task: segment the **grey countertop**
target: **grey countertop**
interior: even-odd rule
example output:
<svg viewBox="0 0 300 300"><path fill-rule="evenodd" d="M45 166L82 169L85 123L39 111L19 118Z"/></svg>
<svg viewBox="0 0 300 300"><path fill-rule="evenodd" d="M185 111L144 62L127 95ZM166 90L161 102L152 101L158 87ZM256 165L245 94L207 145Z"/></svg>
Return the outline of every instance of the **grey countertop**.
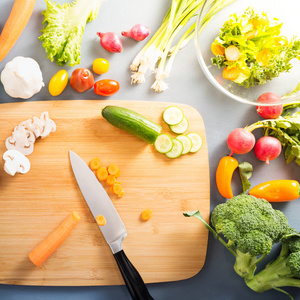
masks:
<svg viewBox="0 0 300 300"><path fill-rule="evenodd" d="M171 75L167 81L170 88L162 93L156 93L150 89L154 76L150 73L145 84L131 86L129 66L133 59L145 42L136 42L130 38L123 39L124 51L120 54L110 54L100 47L99 39L96 35L97 31L113 31L119 33L137 23L141 23L149 26L153 34L159 26L171 2L170 0L129 0L125 1L117 0L107 0L102 5L97 19L87 25L84 34L82 42L82 57L80 66L91 68L92 61L98 57L104 57L110 61L110 70L100 78L112 78L120 82L120 92L108 98L114 100L139 100L177 102L192 105L201 113L205 123L209 154L211 189L211 210L218 204L224 201L217 190L215 182L215 173L217 165L221 157L229 153L226 143L227 136L232 129L253 123L259 119L255 107L235 102L217 91L208 81L199 66L193 41L179 53L175 61ZM151 294L156 300L197 299L242 299L247 300L257 299L284 300L289 298L285 295L272 290L259 295L248 288L243 281L233 270L234 257L210 234L206 261L202 270L193 278L178 282L152 284L148 285ZM0 285L0 300L34 300L41 299L45 300L120 299L131 299L125 286L95 287L36 287ZM34 12L25 30L9 54L0 64L0 71L4 68L5 64L16 56L32 57L40 64L45 84L61 68L47 59L42 44L38 39L42 25L43 18L40 12L47 7L42 0L37 0ZM250 161L254 167L253 185L270 179L294 179L299 180L299 167L294 162L287 166L282 154L268 166L257 160L252 152L237 159ZM46 87L27 101L67 99L99 99L92 89L84 94L78 94L68 86L61 96L52 98ZM299 213L300 207L298 201L275 204L275 208L283 210L289 220L291 226L300 229ZM13 4L12 0L0 0L0 31L3 27ZM5 93L0 83L0 103L17 101ZM288 291L292 293L295 299L300 299L300 290L291 287ZM279 248L275 247L270 256L270 260L278 253ZM65 66L69 74L79 66L73 67ZM237 174L233 182L239 182ZM239 184L233 187L237 193Z"/></svg>

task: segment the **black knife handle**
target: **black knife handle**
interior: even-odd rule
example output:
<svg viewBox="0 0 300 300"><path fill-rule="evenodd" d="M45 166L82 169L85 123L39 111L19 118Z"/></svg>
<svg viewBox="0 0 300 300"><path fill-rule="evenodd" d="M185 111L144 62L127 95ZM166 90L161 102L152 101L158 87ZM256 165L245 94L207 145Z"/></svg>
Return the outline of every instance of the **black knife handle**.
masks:
<svg viewBox="0 0 300 300"><path fill-rule="evenodd" d="M147 288L143 280L140 275L136 269L129 260L123 250L120 251L114 254L114 256L120 270L126 285L130 293L133 300L154 300L149 293Z"/></svg>

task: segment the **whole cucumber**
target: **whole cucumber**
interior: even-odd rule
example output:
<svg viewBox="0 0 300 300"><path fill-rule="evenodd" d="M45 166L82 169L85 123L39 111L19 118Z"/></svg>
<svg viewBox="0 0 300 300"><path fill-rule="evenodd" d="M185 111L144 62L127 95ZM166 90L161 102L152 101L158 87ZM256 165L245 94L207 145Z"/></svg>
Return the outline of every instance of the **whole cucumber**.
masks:
<svg viewBox="0 0 300 300"><path fill-rule="evenodd" d="M139 138L150 144L153 144L158 136L161 132L162 127L137 113L131 110L122 107L114 106L106 106L102 111L102 116L111 124Z"/></svg>

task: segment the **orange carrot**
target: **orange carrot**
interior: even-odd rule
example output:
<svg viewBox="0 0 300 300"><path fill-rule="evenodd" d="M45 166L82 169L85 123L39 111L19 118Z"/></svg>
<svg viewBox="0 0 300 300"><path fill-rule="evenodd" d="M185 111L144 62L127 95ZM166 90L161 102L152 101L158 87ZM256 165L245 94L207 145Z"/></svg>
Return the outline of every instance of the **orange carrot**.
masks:
<svg viewBox="0 0 300 300"><path fill-rule="evenodd" d="M119 198L123 197L125 195L125 191L122 189L118 195Z"/></svg>
<svg viewBox="0 0 300 300"><path fill-rule="evenodd" d="M97 169L96 174L96 175L98 179L98 180L102 181L100 180L106 180L108 177L108 173L106 168L105 167L101 167Z"/></svg>
<svg viewBox="0 0 300 300"><path fill-rule="evenodd" d="M239 77L240 71L237 67L230 67L232 68L225 67L223 71L223 77L224 79L233 80L237 79Z"/></svg>
<svg viewBox="0 0 300 300"><path fill-rule="evenodd" d="M34 250L29 253L29 258L32 262L34 264L39 267L47 260L70 234L80 220L80 217L76 211L72 211L74 212L68 216L54 231L37 246Z"/></svg>
<svg viewBox="0 0 300 300"><path fill-rule="evenodd" d="M247 32L245 35L246 39L249 40L256 37L258 33L258 30L254 30Z"/></svg>
<svg viewBox="0 0 300 300"><path fill-rule="evenodd" d="M121 172L120 168L118 172L118 173L114 175L117 179L120 175L121 173Z"/></svg>
<svg viewBox="0 0 300 300"><path fill-rule="evenodd" d="M110 186L113 186L116 182L116 177L112 175L108 175L107 179L106 180L106 184Z"/></svg>
<svg viewBox="0 0 300 300"><path fill-rule="evenodd" d="M15 0L13 7L5 25L0 36L0 63L4 59L16 42L20 36L27 24L32 14L36 0Z"/></svg>
<svg viewBox="0 0 300 300"><path fill-rule="evenodd" d="M236 46L232 45L228 47L225 50L225 56L228 61L235 61L239 59L240 55L239 49Z"/></svg>
<svg viewBox="0 0 300 300"><path fill-rule="evenodd" d="M122 192L122 187L119 183L115 183L112 187L113 187L113 192L116 194L120 194L121 190Z"/></svg>
<svg viewBox="0 0 300 300"><path fill-rule="evenodd" d="M218 55L224 55L225 51L224 47L218 44L214 43L212 43L211 48L212 53L217 56Z"/></svg>
<svg viewBox="0 0 300 300"><path fill-rule="evenodd" d="M149 220L152 216L152 211L151 209L147 209L143 211L141 215L141 218L146 221Z"/></svg>
<svg viewBox="0 0 300 300"><path fill-rule="evenodd" d="M100 168L101 164L101 162L99 158L95 158L91 160L90 164L90 168L95 171L96 170Z"/></svg>
<svg viewBox="0 0 300 300"><path fill-rule="evenodd" d="M271 54L270 50L265 48L265 49L262 50L257 54L256 61L264 67L267 66L268 63L270 58Z"/></svg>
<svg viewBox="0 0 300 300"><path fill-rule="evenodd" d="M110 175L114 175L114 176L119 173L120 169L119 168L116 164L112 164L108 166L108 172Z"/></svg>
<svg viewBox="0 0 300 300"><path fill-rule="evenodd" d="M106 220L104 216L103 215L99 215L96 217L96 221L99 226L104 226L106 224Z"/></svg>
<svg viewBox="0 0 300 300"><path fill-rule="evenodd" d="M110 186L110 192L113 193L114 193L113 186Z"/></svg>

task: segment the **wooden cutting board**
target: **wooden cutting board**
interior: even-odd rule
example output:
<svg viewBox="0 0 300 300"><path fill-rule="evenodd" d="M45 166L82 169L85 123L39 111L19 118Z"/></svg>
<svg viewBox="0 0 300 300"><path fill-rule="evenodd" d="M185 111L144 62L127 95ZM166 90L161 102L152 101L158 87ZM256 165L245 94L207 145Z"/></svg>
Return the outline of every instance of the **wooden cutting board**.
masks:
<svg viewBox="0 0 300 300"><path fill-rule="evenodd" d="M117 285L124 283L112 254L92 216L75 180L69 161L68 150L74 151L88 163L94 157L100 157L104 167L116 162L122 171L119 179L126 193L122 199L108 192L127 229L128 234L123 243L123 248L129 258L138 270L146 283L172 281L190 278L200 271L205 261L208 233L204 226L196 219L183 217L183 212L199 209L207 221L210 208L210 192L208 154L203 120L198 112L190 106L179 104L190 123L189 132L198 132L202 137L204 142L200 151L195 154L188 154L176 159L170 159L155 151L154 147L123 131L110 125L101 115L101 109L107 105L117 105L131 109L162 125L163 131L172 135L162 118L162 112L170 103L135 101L117 101L71 100L63 101L21 102L0 105L0 154L5 152L4 140L10 136L15 126L34 115L38 117L46 110L57 125L57 131L44 139L36 140L34 152L28 157L31 163L31 170L26 174L12 177L3 171L3 162L0 163L0 284L31 285L66 286ZM82 219L73 232L40 269L36 267L28 260L28 253L40 243L73 210L77 211ZM141 212L147 208L153 209L153 217L147 222L141 220Z"/></svg>

